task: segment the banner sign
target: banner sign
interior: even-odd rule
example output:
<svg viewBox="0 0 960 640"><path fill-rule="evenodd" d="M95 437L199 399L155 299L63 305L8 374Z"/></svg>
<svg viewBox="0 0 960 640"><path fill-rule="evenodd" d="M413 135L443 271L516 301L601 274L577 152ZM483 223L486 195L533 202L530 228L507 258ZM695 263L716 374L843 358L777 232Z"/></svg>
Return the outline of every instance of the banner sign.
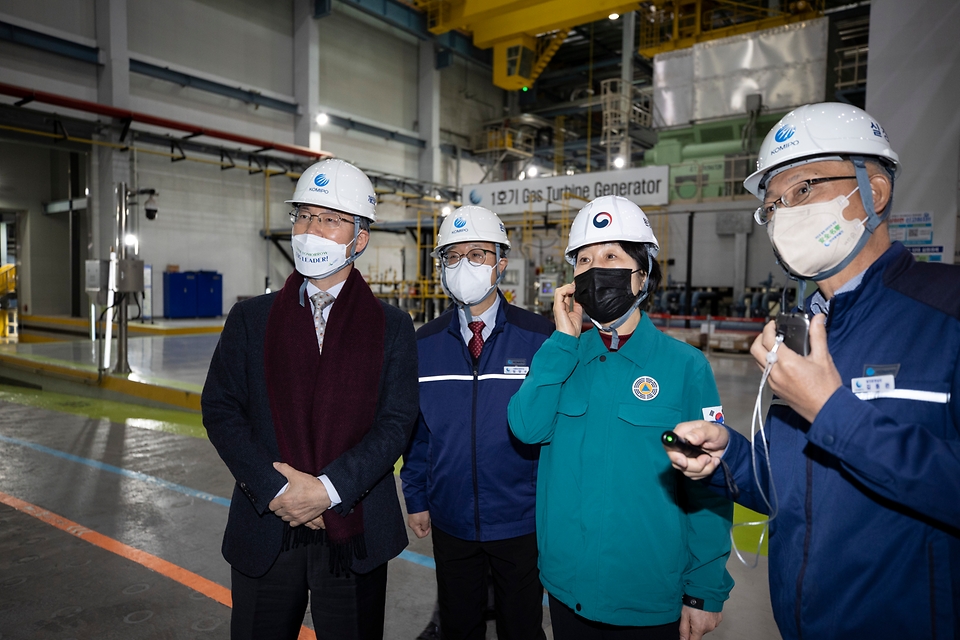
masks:
<svg viewBox="0 0 960 640"><path fill-rule="evenodd" d="M907 246L916 245L932 245L933 239L933 217L931 212L894 214L889 217L889 232L891 241L899 241Z"/></svg>
<svg viewBox="0 0 960 640"><path fill-rule="evenodd" d="M647 167L588 173L565 176L463 185L463 203L486 207L498 214L521 213L530 209L543 213L549 201L551 209L557 209L565 191L589 201L604 195L620 195L639 205L668 205L669 166L652 166ZM573 200L572 209L580 209L586 202Z"/></svg>

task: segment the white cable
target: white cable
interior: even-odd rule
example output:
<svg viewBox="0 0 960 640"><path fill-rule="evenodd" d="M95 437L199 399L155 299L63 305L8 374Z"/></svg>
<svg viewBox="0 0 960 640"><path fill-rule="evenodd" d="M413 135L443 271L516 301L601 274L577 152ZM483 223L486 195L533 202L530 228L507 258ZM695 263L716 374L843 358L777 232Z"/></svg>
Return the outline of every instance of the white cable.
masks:
<svg viewBox="0 0 960 640"><path fill-rule="evenodd" d="M751 421L751 460L754 479L760 496L767 508L769 516L762 520L732 524L730 534L732 547L741 563L750 568L754 568L758 565L760 553L764 539L768 537L769 525L777 517L779 506L778 498L773 478L770 460L769 447L765 432L762 408L762 393L773 366L778 361L777 351L783 340L783 336L778 334L775 343L766 356L767 363L762 376L755 403ZM750 564L744 559L736 545L733 534L736 527L762 526L754 561ZM767 478L770 489L770 498L766 494L760 481L756 452L756 436L759 432L766 461Z"/></svg>

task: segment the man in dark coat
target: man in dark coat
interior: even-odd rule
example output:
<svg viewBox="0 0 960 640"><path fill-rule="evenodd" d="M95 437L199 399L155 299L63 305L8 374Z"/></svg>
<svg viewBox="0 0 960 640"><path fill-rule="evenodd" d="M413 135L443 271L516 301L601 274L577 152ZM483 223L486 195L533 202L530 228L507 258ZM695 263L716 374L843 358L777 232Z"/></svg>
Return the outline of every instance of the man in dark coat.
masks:
<svg viewBox="0 0 960 640"><path fill-rule="evenodd" d="M417 355L412 322L407 314L376 299L352 263L369 242L369 223L375 221L375 195L370 181L360 170L338 159L313 164L300 178L292 199L293 249L297 269L278 292L240 302L231 310L210 366L202 397L203 420L210 439L236 479L222 550L232 569L232 639L297 638L310 592L313 622L319 637L382 639L388 561L400 553L407 542L392 469L409 439L418 411Z"/></svg>

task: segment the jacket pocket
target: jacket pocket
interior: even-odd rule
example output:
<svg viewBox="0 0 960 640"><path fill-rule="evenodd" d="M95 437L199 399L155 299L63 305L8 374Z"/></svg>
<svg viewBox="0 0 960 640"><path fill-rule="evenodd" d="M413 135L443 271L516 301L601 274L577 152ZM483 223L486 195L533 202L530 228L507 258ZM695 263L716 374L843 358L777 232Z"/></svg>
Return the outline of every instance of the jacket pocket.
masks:
<svg viewBox="0 0 960 640"><path fill-rule="evenodd" d="M666 429L673 429L681 420L681 409L665 405L654 405L646 406L639 403L629 403L620 403L617 414L619 419L634 427L646 427Z"/></svg>
<svg viewBox="0 0 960 640"><path fill-rule="evenodd" d="M557 410L558 413L570 417L578 417L582 416L586 413L588 404L586 397L581 394L571 393L564 393L559 400Z"/></svg>

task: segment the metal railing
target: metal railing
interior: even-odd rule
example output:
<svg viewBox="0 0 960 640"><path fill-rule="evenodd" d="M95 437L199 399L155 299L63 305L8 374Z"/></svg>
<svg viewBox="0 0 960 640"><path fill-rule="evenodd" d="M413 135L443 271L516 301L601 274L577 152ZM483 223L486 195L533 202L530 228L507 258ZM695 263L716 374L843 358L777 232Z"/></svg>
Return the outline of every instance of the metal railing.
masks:
<svg viewBox="0 0 960 640"><path fill-rule="evenodd" d="M533 133L527 130L503 127L497 128L487 128L472 137L473 154L480 154L498 152L512 152L529 157L533 155L535 141Z"/></svg>
<svg viewBox="0 0 960 640"><path fill-rule="evenodd" d="M756 165L756 154L743 154L710 161L696 161L670 165L670 201L695 202L752 197L743 186L743 182Z"/></svg>
<svg viewBox="0 0 960 640"><path fill-rule="evenodd" d="M840 90L863 87L867 83L867 69L868 45L864 44L836 49L837 58L835 90Z"/></svg>

